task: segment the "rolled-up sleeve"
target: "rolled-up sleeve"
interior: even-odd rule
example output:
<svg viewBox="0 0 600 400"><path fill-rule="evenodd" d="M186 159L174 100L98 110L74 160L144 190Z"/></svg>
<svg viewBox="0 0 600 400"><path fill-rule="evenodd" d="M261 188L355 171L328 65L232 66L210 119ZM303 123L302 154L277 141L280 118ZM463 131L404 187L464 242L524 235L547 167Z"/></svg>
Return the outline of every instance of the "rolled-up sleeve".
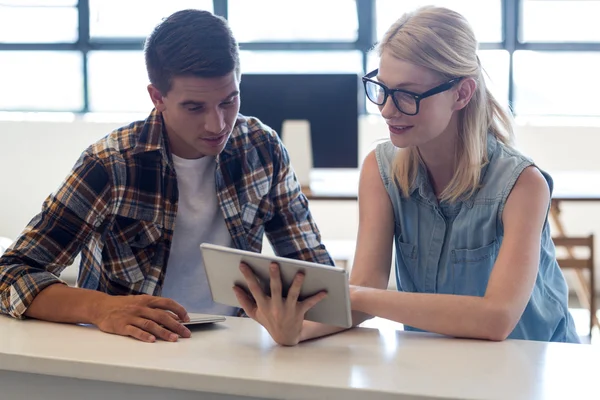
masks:
<svg viewBox="0 0 600 400"><path fill-rule="evenodd" d="M60 187L46 199L39 214L35 216L13 244L9 248L0 259L0 313L23 319L25 312L37 294L50 285L62 282L59 277L61 272L72 263L92 234L101 232L105 225L103 222L110 207L111 197L111 179L106 167L90 153L86 151L82 155Z"/></svg>

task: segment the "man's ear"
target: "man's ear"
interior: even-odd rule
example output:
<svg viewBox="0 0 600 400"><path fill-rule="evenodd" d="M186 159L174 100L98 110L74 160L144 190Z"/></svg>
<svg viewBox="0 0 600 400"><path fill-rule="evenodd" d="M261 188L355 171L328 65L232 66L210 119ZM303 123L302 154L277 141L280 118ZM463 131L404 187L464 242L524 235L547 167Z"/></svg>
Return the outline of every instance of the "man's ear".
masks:
<svg viewBox="0 0 600 400"><path fill-rule="evenodd" d="M472 78L464 78L457 84L456 91L457 95L454 108L456 110L460 110L466 107L470 101L474 94L477 89L477 82Z"/></svg>
<svg viewBox="0 0 600 400"><path fill-rule="evenodd" d="M147 87L148 92L150 96L151 100L154 105L155 108L160 112L165 111L166 107L163 100L163 96L160 91L154 85L150 84Z"/></svg>

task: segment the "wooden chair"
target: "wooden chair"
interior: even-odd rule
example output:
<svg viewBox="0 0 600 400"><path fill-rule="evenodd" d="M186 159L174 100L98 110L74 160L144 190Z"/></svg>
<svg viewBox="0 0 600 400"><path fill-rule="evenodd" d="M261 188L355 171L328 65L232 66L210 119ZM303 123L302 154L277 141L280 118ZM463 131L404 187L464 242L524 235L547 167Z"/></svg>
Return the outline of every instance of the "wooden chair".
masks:
<svg viewBox="0 0 600 400"><path fill-rule="evenodd" d="M595 293L594 266L594 234L584 237L559 236L553 238L554 243L557 248L564 248L567 254L563 257L557 257L558 263L561 269L570 269L575 271L577 279L577 284L575 288L577 296L582 306L588 308L590 312L590 338L593 327L598 324L596 312L597 312ZM576 248L587 248L588 258L577 258L574 249ZM588 270L588 277L585 276L584 270Z"/></svg>

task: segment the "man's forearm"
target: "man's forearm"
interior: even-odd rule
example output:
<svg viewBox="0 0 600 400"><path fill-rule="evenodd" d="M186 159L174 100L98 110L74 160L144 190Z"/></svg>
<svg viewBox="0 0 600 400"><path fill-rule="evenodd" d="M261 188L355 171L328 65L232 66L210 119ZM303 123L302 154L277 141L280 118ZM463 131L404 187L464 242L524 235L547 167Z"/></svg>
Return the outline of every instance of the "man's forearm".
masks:
<svg viewBox="0 0 600 400"><path fill-rule="evenodd" d="M53 284L41 291L34 299L24 314L28 317L52 322L71 323L87 323L91 324L95 323L96 318L96 314L99 309L99 304L109 296L104 293L92 290L70 287L63 284Z"/></svg>

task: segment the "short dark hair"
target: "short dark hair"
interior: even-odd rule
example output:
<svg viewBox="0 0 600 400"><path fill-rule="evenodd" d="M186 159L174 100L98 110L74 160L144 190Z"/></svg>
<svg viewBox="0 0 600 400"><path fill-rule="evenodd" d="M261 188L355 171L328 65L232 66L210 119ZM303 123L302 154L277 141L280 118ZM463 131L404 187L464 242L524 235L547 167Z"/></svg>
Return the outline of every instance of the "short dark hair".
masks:
<svg viewBox="0 0 600 400"><path fill-rule="evenodd" d="M165 96L170 90L173 78L179 76L192 76L204 78L221 77L235 70L239 76L239 52L238 45L226 20L207 11L190 9L176 12L168 17L158 24L146 40L144 49L146 66L150 82Z"/></svg>

